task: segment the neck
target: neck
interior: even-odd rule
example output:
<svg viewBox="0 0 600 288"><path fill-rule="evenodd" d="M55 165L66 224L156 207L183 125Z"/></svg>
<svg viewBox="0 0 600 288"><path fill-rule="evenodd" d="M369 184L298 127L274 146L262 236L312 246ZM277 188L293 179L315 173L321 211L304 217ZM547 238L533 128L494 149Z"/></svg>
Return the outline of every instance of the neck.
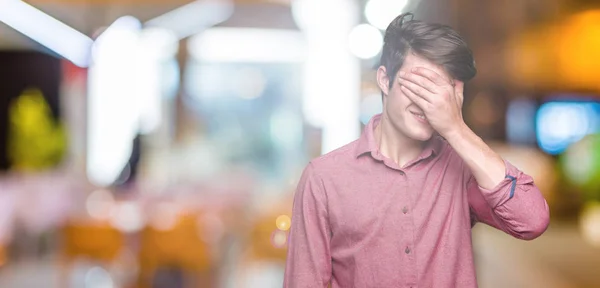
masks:
<svg viewBox="0 0 600 288"><path fill-rule="evenodd" d="M401 167L403 167L410 162L417 158L422 152L425 146L426 142L416 140L412 139L396 129L385 115L382 115L379 125L375 129L375 138L381 154L386 157L392 160Z"/></svg>

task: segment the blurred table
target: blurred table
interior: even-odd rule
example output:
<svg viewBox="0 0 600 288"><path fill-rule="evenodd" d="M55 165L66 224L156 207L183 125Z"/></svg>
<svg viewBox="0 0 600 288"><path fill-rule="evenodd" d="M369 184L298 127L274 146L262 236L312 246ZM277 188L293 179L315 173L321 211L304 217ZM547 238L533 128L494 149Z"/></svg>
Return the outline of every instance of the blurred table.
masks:
<svg viewBox="0 0 600 288"><path fill-rule="evenodd" d="M477 224L473 231L473 237L478 279L480 288L521 288L539 287L550 288L576 288L600 287L600 247L593 247L584 241L580 234L576 223L552 223L544 235L532 241L524 241L515 239L503 232L482 224Z"/></svg>

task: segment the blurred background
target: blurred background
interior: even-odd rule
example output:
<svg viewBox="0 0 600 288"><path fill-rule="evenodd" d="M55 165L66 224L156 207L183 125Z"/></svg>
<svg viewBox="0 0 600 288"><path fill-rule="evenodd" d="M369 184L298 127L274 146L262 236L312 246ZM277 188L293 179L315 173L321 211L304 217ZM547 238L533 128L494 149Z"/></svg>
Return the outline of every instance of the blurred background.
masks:
<svg viewBox="0 0 600 288"><path fill-rule="evenodd" d="M464 117L470 127L506 159L533 176L551 206L552 222L547 233L532 242L519 241L483 225L474 227L474 247L480 287L600 287L600 85L600 2L596 0L535 0L511 1L441 0L60 0L0 0L0 287L84 287L88 288L147 287L281 287L294 190L306 162L356 139L371 116L381 111L381 96L374 80L385 27L397 15L411 10L418 19L448 24L456 28L473 48L479 73L465 89Z"/></svg>

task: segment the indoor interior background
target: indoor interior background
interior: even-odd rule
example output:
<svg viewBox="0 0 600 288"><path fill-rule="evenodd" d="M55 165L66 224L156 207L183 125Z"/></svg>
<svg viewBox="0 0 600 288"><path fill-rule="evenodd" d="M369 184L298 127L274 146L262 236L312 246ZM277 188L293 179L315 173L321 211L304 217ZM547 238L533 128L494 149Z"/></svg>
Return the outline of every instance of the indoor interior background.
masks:
<svg viewBox="0 0 600 288"><path fill-rule="evenodd" d="M533 176L551 207L552 224L543 236L528 243L478 224L473 233L478 279L481 288L530 287L600 287L600 55L600 1L590 0L534 0L512 1L443 0L43 0L0 0L0 255L0 287L281 287L293 193L305 163L357 138L368 119L381 110L381 97L374 81L384 30L390 20L402 12L414 12L417 19L445 23L457 29L467 40L475 55L478 74L466 87L463 112L470 127L506 159Z"/></svg>

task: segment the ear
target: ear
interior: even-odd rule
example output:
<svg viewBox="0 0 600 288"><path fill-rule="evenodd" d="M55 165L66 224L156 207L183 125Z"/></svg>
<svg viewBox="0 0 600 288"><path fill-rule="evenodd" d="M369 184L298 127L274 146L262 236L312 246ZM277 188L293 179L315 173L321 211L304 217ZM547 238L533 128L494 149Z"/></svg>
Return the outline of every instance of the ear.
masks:
<svg viewBox="0 0 600 288"><path fill-rule="evenodd" d="M387 96L389 92L389 87L390 80L385 67L384 66L380 66L377 70L377 76L376 74L377 82L377 83L382 92L383 92L384 96Z"/></svg>

